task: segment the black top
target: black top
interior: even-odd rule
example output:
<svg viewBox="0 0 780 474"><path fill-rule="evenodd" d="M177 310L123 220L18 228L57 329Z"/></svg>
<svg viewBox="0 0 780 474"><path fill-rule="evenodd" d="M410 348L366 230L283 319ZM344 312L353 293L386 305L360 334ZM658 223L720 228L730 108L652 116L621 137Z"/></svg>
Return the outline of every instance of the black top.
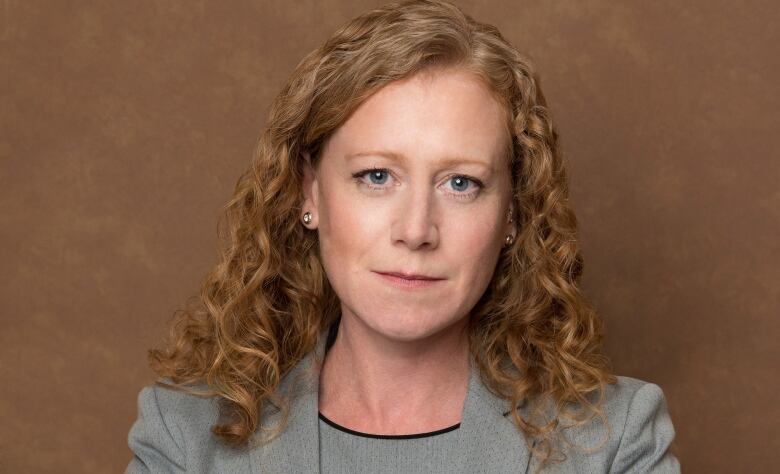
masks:
<svg viewBox="0 0 780 474"><path fill-rule="evenodd" d="M341 431L349 434L368 438L383 439L412 439L429 437L449 432L459 428L460 423L441 429L429 432L400 435L386 435L365 433L353 430L338 424L324 416L321 412L318 412L320 420Z"/></svg>

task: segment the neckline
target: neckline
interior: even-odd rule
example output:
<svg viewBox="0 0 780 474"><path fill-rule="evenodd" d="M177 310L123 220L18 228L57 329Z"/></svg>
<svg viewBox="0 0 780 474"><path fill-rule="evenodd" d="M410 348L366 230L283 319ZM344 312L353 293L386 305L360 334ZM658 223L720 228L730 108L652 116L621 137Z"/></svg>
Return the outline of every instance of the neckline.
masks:
<svg viewBox="0 0 780 474"><path fill-rule="evenodd" d="M429 432L409 434L399 435L386 435L361 432L345 427L325 417L322 413L318 411L318 415L319 419L336 429L343 432L353 435L367 438L382 439L414 439L430 437L446 433L459 428L461 423L460 422L451 426Z"/></svg>

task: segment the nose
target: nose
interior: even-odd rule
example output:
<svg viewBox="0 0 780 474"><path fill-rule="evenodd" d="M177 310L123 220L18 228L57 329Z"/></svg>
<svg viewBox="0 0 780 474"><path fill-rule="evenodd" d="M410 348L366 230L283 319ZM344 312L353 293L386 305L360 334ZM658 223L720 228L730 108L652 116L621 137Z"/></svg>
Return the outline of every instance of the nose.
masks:
<svg viewBox="0 0 780 474"><path fill-rule="evenodd" d="M399 243L406 245L410 249L414 250L425 247L434 248L438 246L438 225L436 213L436 204L430 188L421 187L409 193L400 200L395 219L393 224L391 237L394 244Z"/></svg>

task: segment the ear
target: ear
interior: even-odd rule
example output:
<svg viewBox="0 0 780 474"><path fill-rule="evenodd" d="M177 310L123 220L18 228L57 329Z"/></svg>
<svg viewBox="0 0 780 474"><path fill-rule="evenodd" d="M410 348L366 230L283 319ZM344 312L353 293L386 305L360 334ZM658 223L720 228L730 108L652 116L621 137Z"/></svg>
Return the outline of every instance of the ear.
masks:
<svg viewBox="0 0 780 474"><path fill-rule="evenodd" d="M302 154L304 160L303 167L303 171L302 194L304 199L301 214L309 211L312 215L312 221L308 224L303 224L308 228L313 229L317 229L318 215L317 209L318 205L318 184L316 171L311 164L311 158L308 151L304 151Z"/></svg>

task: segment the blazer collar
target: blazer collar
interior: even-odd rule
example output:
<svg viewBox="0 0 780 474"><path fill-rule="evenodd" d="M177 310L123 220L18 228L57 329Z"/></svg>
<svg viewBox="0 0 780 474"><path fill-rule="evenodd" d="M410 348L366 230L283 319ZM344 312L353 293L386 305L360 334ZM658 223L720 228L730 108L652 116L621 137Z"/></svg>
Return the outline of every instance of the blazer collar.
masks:
<svg viewBox="0 0 780 474"><path fill-rule="evenodd" d="M276 437L250 450L250 461L253 471L272 474L293 472L319 474L319 428L318 405L319 373L324 359L328 329L321 332L316 348L302 359L280 382L278 393L291 401L288 420L284 430ZM510 408L509 402L495 395L483 384L474 360L470 356L470 372L467 392L460 426L457 431L454 466L462 466L462 472L499 472L502 466L517 466L517 472L526 472L531 456L524 439L506 414ZM272 427L281 421L282 414L276 406L266 404L263 414L263 427Z"/></svg>

